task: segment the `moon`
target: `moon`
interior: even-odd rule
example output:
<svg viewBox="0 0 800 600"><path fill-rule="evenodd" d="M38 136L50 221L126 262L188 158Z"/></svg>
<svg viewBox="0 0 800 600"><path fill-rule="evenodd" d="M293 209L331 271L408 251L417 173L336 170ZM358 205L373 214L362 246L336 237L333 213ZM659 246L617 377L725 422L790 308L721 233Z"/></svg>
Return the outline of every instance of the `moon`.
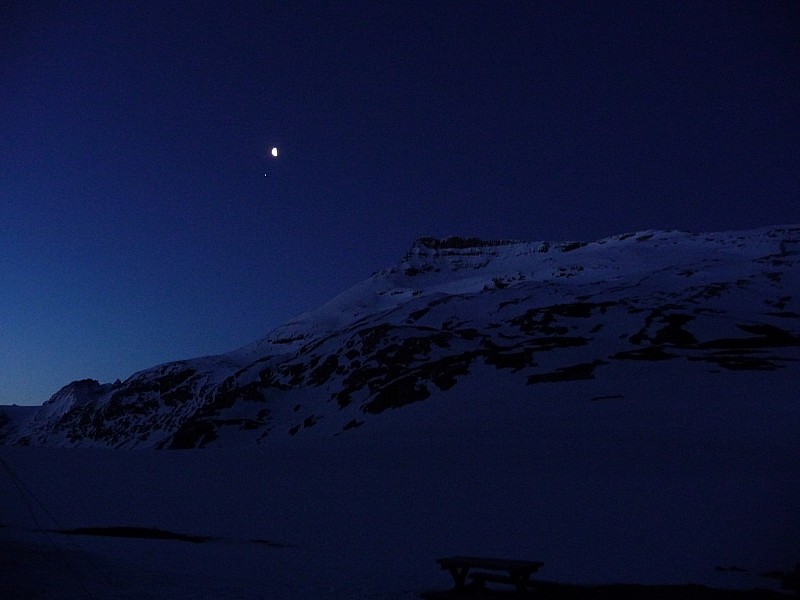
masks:
<svg viewBox="0 0 800 600"><path fill-rule="evenodd" d="M277 157L278 155L278 151L277 147L273 147L271 150L271 154L273 157Z"/></svg>

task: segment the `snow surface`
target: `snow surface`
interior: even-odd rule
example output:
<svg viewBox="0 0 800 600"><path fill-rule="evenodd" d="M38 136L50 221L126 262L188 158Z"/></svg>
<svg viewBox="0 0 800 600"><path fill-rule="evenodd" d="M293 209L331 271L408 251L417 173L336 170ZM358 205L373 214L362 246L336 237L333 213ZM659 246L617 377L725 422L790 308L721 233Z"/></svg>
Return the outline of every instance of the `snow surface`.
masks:
<svg viewBox="0 0 800 600"><path fill-rule="evenodd" d="M307 416L292 409L297 405L328 418L297 436L272 436L260 447L236 427L222 429L213 449L177 451L0 447L0 598L138 598L413 599L421 590L448 588L451 579L435 566L435 558L456 553L544 560L541 578L572 583L701 583L722 587L771 587L758 573L791 568L800 557L800 404L797 392L800 349L787 344L775 370L729 370L698 360L607 360L595 379L528 385L525 378L480 361L449 391L434 390L429 398L370 417L369 424L335 436L347 411L326 412L332 387L289 389L273 398L274 419L284 425ZM773 285L756 259L778 252L781 238L764 231L697 235L675 232L638 232L585 245L507 243L475 249L436 248L419 241L404 260L258 342L230 354L161 366L163 372L189 365L203 372L205 385L221 381L225 374L273 353L292 354L309 340L320 340L320 357L345 338L323 340L326 333L370 317L369 323L403 324L410 310L431 307L418 323L439 326L456 304L430 302L460 295L457 317L481 326L516 306L505 299L545 306L587 295L598 301L625 297L632 305L658 308L708 286L748 276L755 283L689 305L709 312L686 327L701 340L712 339L742 323L775 323L797 335L793 317L777 316L764 299L779 298L785 313L798 314L798 273L785 266L781 283ZM611 307L592 344L537 352L538 373L611 355L641 327L642 313ZM45 534L42 529L137 526L215 538L207 543ZM91 388L67 387L43 407L5 407L3 412L11 424L52 417L91 398ZM575 322L576 334L595 325L586 318ZM482 294L500 276L510 285ZM675 275L681 269L692 269L691 277ZM346 409L363 416L355 403Z"/></svg>
<svg viewBox="0 0 800 600"><path fill-rule="evenodd" d="M526 282L548 282L558 278L559 284L578 289L589 283L606 284L616 278L632 279L638 275L647 276L676 266L708 268L709 256L717 256L712 262L723 262L723 257L734 269L759 257L778 251L780 236L774 232L799 230L800 226L787 225L779 227L765 227L746 231L700 234L678 231L649 230L618 235L593 242L501 242L497 245L474 248L429 248L418 240L399 264L379 272L334 298L323 306L303 314L272 332L265 338L225 356L242 361L266 354L270 347L281 353L296 349L313 334L320 335L344 327L365 316L388 312L412 298L428 298L442 294L446 296L479 292L496 278L522 276ZM289 339L295 336L299 338L295 344L274 344L277 339ZM569 279L558 277L568 271Z"/></svg>
<svg viewBox="0 0 800 600"><path fill-rule="evenodd" d="M136 373L124 382L102 385L90 380L68 384L41 407L27 411L0 411L0 435L5 443L62 446L150 447L197 442L206 430L213 443L266 444L293 435L313 437L345 433L356 423L371 427L387 396L416 393L424 387L434 395L450 382L420 382L435 372L459 383L449 394L462 393L473 363L491 362L521 377L542 377L580 364L596 366L598 382L610 372L609 361L629 360L625 353L676 351L680 361L740 361L794 372L800 310L800 226L785 226L748 231L707 234L649 231L619 235L592 243L518 242L485 242L459 239L419 239L402 260L255 343L224 355L173 362ZM767 356L757 340L746 356L725 355L719 341L752 336L739 325L784 333L775 343L781 353ZM698 346L658 338L660 329L679 320L685 323L672 328L687 337L697 336ZM551 322L574 338L562 347L546 341ZM396 359L391 376L378 363L394 351L391 346L403 345L404 359ZM558 305L591 312L590 318L560 313ZM514 352L528 361L524 368L514 368ZM537 334L550 347L546 353L536 341ZM414 391L408 382L415 377L420 383Z"/></svg>
<svg viewBox="0 0 800 600"><path fill-rule="evenodd" d="M0 540L3 553L0 592L13 589L20 597L61 598L179 598L414 599L421 590L448 587L450 577L436 569L435 558L454 553L528 558L545 562L541 578L569 582L701 583L724 587L770 587L757 573L791 567L797 558L800 457L796 444L798 407L744 403L737 398L711 401L699 412L687 395L695 383L679 379L668 389L663 385L664 365L642 365L640 397L585 403L552 393L524 411L525 420L509 420L510 411L495 412L496 421L465 411L454 414L442 401L429 427L415 422L414 406L391 413L383 431L326 439L305 439L246 451L215 449L179 451L19 448L0 448L0 456L48 511L31 500L36 521L7 473L0 478ZM123 525L148 527L221 539L208 543L46 535L34 530ZM741 396L779 394L786 383L755 373L740 374ZM715 566L747 568L746 573L719 573ZM448 418L455 433L449 437L442 425ZM577 398L584 382L573 382Z"/></svg>

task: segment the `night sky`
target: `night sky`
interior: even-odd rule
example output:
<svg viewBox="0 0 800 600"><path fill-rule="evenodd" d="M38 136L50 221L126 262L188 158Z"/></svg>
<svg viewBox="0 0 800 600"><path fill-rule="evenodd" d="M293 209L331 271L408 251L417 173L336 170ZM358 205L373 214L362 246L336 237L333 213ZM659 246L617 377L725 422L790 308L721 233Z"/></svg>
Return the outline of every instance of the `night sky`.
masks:
<svg viewBox="0 0 800 600"><path fill-rule="evenodd" d="M795 1L713 2L409 2L27 2L0 4L0 403L39 404L67 382L88 377L110 382L162 362L234 350L400 259L416 237L457 235L534 240L589 240L646 228L715 231L800 222L800 3Z"/></svg>

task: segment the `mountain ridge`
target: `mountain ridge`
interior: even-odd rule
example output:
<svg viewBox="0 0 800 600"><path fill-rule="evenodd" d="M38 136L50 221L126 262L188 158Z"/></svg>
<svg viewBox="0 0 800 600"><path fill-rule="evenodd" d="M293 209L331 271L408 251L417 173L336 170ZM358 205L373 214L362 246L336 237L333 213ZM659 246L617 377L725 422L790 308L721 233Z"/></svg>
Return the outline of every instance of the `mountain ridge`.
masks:
<svg viewBox="0 0 800 600"><path fill-rule="evenodd" d="M636 365L678 365L691 377L735 372L796 374L800 336L800 226L788 225L743 231L698 234L652 230L617 235L594 242L530 242L468 238L418 238L398 264L385 268L317 309L301 315L257 341L226 354L164 363L110 385L87 379L67 384L40 407L22 410L0 407L0 443L19 445L184 448L223 444L260 444L293 437L343 435L372 426L394 410L449 398L455 389L468 396L491 378L503 396L528 398L536 387L594 382L593 398L626 394L605 390L606 371L627 382Z"/></svg>

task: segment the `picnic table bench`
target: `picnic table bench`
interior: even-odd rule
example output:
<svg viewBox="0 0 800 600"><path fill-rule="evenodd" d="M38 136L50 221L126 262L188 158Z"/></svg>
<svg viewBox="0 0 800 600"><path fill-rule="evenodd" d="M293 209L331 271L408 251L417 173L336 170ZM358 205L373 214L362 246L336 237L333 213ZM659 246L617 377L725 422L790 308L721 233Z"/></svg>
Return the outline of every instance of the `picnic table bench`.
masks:
<svg viewBox="0 0 800 600"><path fill-rule="evenodd" d="M486 582L502 583L512 585L520 592L528 590L533 584L531 576L543 566L544 562L521 560L464 556L455 556L437 559L437 563L444 570L448 570L454 581L454 590L461 590L472 588L483 588Z"/></svg>

